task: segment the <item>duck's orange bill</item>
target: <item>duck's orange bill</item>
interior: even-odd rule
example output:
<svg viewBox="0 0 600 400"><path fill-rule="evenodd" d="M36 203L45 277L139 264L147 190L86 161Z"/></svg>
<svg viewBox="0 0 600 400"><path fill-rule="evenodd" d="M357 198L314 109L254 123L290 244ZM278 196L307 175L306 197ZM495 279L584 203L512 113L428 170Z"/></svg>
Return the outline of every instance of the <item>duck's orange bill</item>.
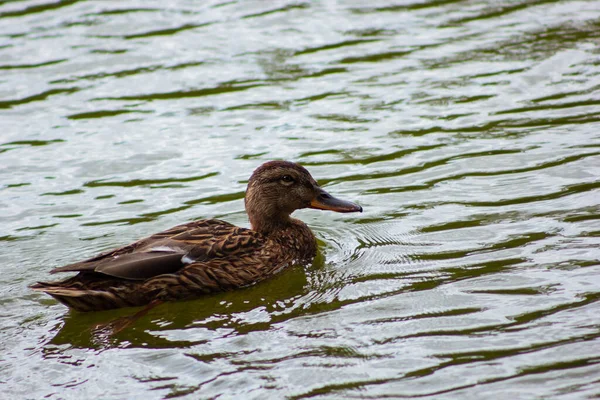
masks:
<svg viewBox="0 0 600 400"><path fill-rule="evenodd" d="M321 188L317 195L310 203L310 208L324 210L329 210L337 212L345 213L354 212L361 212L363 211L362 207L354 203L347 201L338 199L332 196L328 193Z"/></svg>

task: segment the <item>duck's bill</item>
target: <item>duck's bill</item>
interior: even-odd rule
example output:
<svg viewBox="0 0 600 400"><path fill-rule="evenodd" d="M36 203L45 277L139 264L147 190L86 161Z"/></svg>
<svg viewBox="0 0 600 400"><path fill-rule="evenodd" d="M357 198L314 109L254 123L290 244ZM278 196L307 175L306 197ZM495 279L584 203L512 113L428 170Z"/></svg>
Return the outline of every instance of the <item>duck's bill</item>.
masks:
<svg viewBox="0 0 600 400"><path fill-rule="evenodd" d="M329 210L337 212L345 213L354 212L361 212L363 211L362 207L354 203L347 201L335 198L325 191L321 189L315 198L310 202L310 208L324 210Z"/></svg>

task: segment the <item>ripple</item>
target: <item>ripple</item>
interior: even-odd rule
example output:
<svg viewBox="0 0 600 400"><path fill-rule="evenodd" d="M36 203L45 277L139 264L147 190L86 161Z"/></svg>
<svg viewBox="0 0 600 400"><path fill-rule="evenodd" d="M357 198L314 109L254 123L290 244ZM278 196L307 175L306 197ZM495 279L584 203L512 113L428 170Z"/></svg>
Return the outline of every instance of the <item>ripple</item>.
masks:
<svg viewBox="0 0 600 400"><path fill-rule="evenodd" d="M217 172L212 173L204 174L204 175L179 178L154 179L148 180L141 180L141 179L126 181L109 181L99 180L86 182L83 186L90 187L119 186L124 187L145 186L175 183L186 182L191 182L195 181L209 178L220 174Z"/></svg>
<svg viewBox="0 0 600 400"><path fill-rule="evenodd" d="M74 120L81 119L89 119L110 117L123 114L138 113L146 113L151 111L134 110L130 110L122 109L120 110L101 110L74 114L66 116L66 118Z"/></svg>
<svg viewBox="0 0 600 400"><path fill-rule="evenodd" d="M0 18L12 18L31 15L48 11L55 10L70 6L80 1L78 0L61 0L61 1L43 4L36 5L24 8L19 10L11 11L0 12Z"/></svg>
<svg viewBox="0 0 600 400"><path fill-rule="evenodd" d="M4 65L0 65L0 70L26 69L45 67L45 66L59 64L64 62L68 60L66 59L59 59L57 60L47 61L45 62L33 64L24 64Z"/></svg>
<svg viewBox="0 0 600 400"><path fill-rule="evenodd" d="M216 87L196 90L182 91L178 91L163 93L157 93L133 96L126 96L111 98L99 98L94 100L164 100L184 98L209 96L232 92L244 91L253 88L263 86L262 84L252 84L240 85L236 83L225 83Z"/></svg>
<svg viewBox="0 0 600 400"><path fill-rule="evenodd" d="M34 102L43 101L53 96L68 93L72 93L77 92L80 88L58 88L49 90L33 95L19 99L0 101L0 109L9 109L19 105L26 104Z"/></svg>

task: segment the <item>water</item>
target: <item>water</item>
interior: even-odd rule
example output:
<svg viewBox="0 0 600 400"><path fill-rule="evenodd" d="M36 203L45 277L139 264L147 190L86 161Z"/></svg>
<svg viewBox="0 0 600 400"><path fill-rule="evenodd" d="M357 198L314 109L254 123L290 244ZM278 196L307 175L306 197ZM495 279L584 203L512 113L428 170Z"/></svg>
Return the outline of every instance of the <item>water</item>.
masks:
<svg viewBox="0 0 600 400"><path fill-rule="evenodd" d="M599 74L600 4L596 1L382 1L360 2L227 1L223 2L69 1L0 1L0 266L0 388L7 398L319 398L588 398L600 396L600 196ZM254 167L271 158L299 161L334 195L361 203L365 213L346 215L306 210L295 213L312 227L320 241L321 255L310 268L293 268L253 288L159 307L113 339L91 334L92 325L132 313L132 309L90 314L71 313L47 296L30 291L27 285L50 278L49 270L192 219L216 217L247 227L242 200L246 181Z"/></svg>

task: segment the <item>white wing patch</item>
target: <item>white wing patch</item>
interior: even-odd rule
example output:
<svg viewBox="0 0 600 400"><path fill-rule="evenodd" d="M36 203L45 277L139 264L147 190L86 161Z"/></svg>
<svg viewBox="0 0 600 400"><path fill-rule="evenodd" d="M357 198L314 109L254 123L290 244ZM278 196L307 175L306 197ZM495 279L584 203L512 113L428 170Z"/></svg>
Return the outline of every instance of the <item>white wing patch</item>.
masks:
<svg viewBox="0 0 600 400"><path fill-rule="evenodd" d="M184 255L181 260L181 262L185 265L191 264L195 262L195 259L192 258L188 255Z"/></svg>
<svg viewBox="0 0 600 400"><path fill-rule="evenodd" d="M171 253L176 252L180 252L180 249L166 246L156 246L158 247L153 247L149 249L149 252L166 252Z"/></svg>

